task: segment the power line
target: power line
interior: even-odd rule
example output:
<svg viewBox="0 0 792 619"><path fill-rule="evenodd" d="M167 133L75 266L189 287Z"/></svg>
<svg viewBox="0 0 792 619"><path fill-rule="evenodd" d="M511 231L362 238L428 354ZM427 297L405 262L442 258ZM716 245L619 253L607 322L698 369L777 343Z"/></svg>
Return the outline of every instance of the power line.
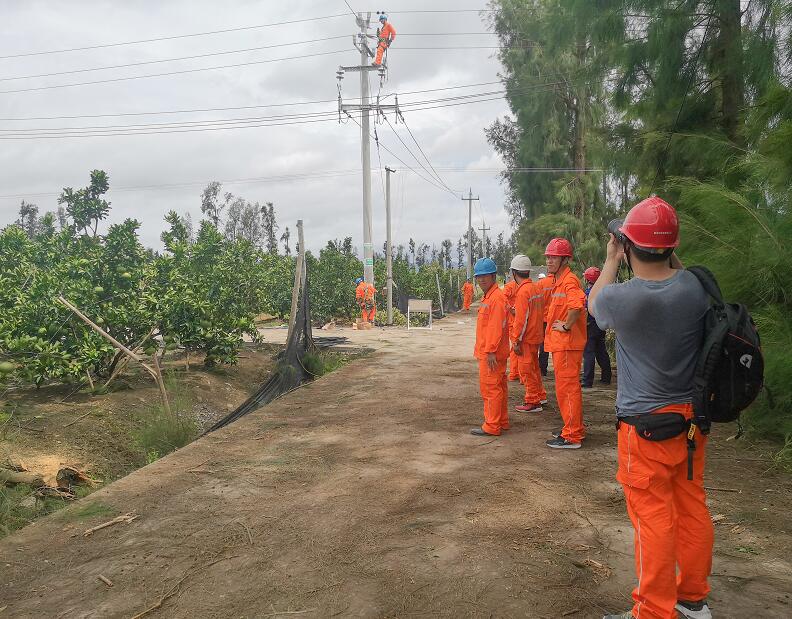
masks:
<svg viewBox="0 0 792 619"><path fill-rule="evenodd" d="M413 134L403 115L400 114L404 125L413 141L420 152L433 172L436 178L446 187L450 190L453 191L448 185L440 176ZM456 194L457 192L453 192Z"/></svg>
<svg viewBox="0 0 792 619"><path fill-rule="evenodd" d="M56 89L69 87L102 84L149 78L195 73L198 72L272 63L277 62L346 53L346 50L333 50L335 51L320 52L296 56L239 63L209 67L189 69L151 74L113 78L83 82L55 85L0 91L0 94L8 94Z"/></svg>
<svg viewBox="0 0 792 619"><path fill-rule="evenodd" d="M1 55L0 60L6 59L81 51L91 50L171 40L251 30L330 19L342 17L347 17L346 13L301 19L238 27L178 35L165 36L146 39L95 45L62 49Z"/></svg>
<svg viewBox="0 0 792 619"><path fill-rule="evenodd" d="M92 114L50 116L28 117L14 117L0 118L0 121L22 122L27 121L50 120L65 120L76 119L157 115L199 113L217 111L232 111L278 107L286 107L330 103L335 103L338 98L310 101L302 101L270 104L209 108L200 108L173 110L165 110L149 112L136 112ZM500 84L500 80L495 81L461 85L456 85L448 87L413 91L399 92L400 95L420 94L450 90ZM390 97L397 93L383 95L382 99Z"/></svg>
<svg viewBox="0 0 792 619"><path fill-rule="evenodd" d="M8 81L49 77L107 70L173 62L249 52L328 41L348 38L348 34L335 36L284 43L215 52L171 58L151 60L97 67L84 68L30 75L6 77L1 77L0 81Z"/></svg>

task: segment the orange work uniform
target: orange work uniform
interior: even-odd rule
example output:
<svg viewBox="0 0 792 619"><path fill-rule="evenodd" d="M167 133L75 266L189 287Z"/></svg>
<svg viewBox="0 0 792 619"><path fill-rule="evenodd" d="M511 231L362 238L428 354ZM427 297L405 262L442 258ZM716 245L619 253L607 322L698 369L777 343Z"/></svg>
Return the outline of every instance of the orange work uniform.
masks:
<svg viewBox="0 0 792 619"><path fill-rule="evenodd" d="M507 309L507 326L510 332L513 323L515 310L515 297L518 286L515 280L511 280L505 284L502 290L506 299ZM509 367L508 376L509 380L515 380L519 379L519 375L518 358L515 352L512 350L509 357Z"/></svg>
<svg viewBox="0 0 792 619"><path fill-rule="evenodd" d="M362 282L356 287L356 297L357 303L361 310L361 319L365 322L373 322L376 314L375 294L377 292L373 285Z"/></svg>
<svg viewBox="0 0 792 619"><path fill-rule="evenodd" d="M468 311L472 303L474 292L474 288L471 282L466 281L462 287L463 299L463 310Z"/></svg>
<svg viewBox="0 0 792 619"><path fill-rule="evenodd" d="M586 326L586 297L578 279L567 265L554 277L546 314L546 330L544 344L544 349L552 355L557 401L564 424L562 437L571 443L581 443L585 436L583 417L582 392L580 381L583 353L587 339ZM556 320L566 321L569 310L580 310L579 317L568 332L562 332L552 329Z"/></svg>
<svg viewBox="0 0 792 619"><path fill-rule="evenodd" d="M396 31L390 23L386 21L378 31L378 45L374 65L382 65L382 58L385 51L396 38Z"/></svg>
<svg viewBox="0 0 792 619"><path fill-rule="evenodd" d="M498 285L493 285L485 295L478 311L474 355L479 361L479 377L480 389L484 404L484 422L481 429L489 434L500 435L502 430L509 430L508 409L508 384L505 372L507 360L509 356L509 343L507 327L507 313L505 297ZM488 365L487 358L490 353L494 353L497 363L496 368L492 371Z"/></svg>
<svg viewBox="0 0 792 619"><path fill-rule="evenodd" d="M539 404L547 400L547 395L542 383L538 357L539 347L544 338L544 296L542 288L529 279L522 282L516 290L514 305L515 313L510 331L510 338L513 345L520 345L521 353L518 357L519 376L525 388L524 404Z"/></svg>
<svg viewBox="0 0 792 619"><path fill-rule="evenodd" d="M686 433L664 441L649 441L639 436L633 426L620 422L618 434L618 466L617 479L623 486L628 513L635 529L635 568L640 580L632 595L634 601L633 616L649 619L676 619L675 605L677 600L704 601L711 590L706 579L712 567L713 524L707 507L703 480L707 437L698 432L695 436L696 447L693 457L693 481L688 480L687 446ZM691 419L693 412L690 403L665 406L654 413L677 412Z"/></svg>

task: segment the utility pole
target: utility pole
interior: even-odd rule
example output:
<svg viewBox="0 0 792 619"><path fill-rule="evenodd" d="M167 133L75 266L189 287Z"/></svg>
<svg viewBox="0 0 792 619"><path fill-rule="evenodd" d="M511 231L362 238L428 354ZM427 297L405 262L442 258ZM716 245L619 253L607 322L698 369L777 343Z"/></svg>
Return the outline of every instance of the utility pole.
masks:
<svg viewBox="0 0 792 619"><path fill-rule="evenodd" d="M491 257L487 255L487 243L486 245L487 237L486 233L492 228L486 227L485 221L482 221L482 227L478 229L482 230L482 257Z"/></svg>
<svg viewBox="0 0 792 619"><path fill-rule="evenodd" d="M394 109L398 114L398 101L393 105L381 105L378 100L372 105L370 98L368 79L369 72L376 71L384 78L386 68L382 66L373 66L370 61L375 56L368 44L368 30L371 26L371 11L364 17L362 12L357 14L356 21L360 31L353 39L353 44L360 53L360 66L341 66L337 72L339 83L339 114L344 113L351 117L350 111L361 111L361 153L363 184L363 253L364 279L366 283L374 284L373 258L374 251L372 227L370 137L370 111L374 110L378 115L385 109ZM360 104L342 104L340 83L347 71L360 72Z"/></svg>
<svg viewBox="0 0 792 619"><path fill-rule="evenodd" d="M467 272L467 278L468 280L472 279L473 263L473 239L472 216L472 201L479 201L479 197L473 198L472 193L472 189L471 187L468 198L462 198L463 201L467 200L469 209L468 212L468 249Z"/></svg>
<svg viewBox="0 0 792 619"><path fill-rule="evenodd" d="M386 268L387 290L387 325L393 325L393 288L392 265L392 243L391 220L391 174L396 171L386 166L385 168L386 172Z"/></svg>

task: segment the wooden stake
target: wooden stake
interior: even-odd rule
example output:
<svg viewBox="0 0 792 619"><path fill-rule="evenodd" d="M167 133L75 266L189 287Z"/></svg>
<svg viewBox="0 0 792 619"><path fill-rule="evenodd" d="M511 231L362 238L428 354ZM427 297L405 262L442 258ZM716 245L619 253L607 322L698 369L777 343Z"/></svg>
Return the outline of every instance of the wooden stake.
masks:
<svg viewBox="0 0 792 619"><path fill-rule="evenodd" d="M88 379L89 384L92 391L95 391L95 386L90 374L90 371L86 370L86 375Z"/></svg>
<svg viewBox="0 0 792 619"><path fill-rule="evenodd" d="M303 224L302 220L298 220L297 224L298 232L299 251L297 255L294 284L292 295L291 307L287 339L287 345L290 341L295 327L300 291L302 284L303 267L305 252L303 234Z"/></svg>
<svg viewBox="0 0 792 619"><path fill-rule="evenodd" d="M172 416L172 412L170 406L168 397L160 367L157 352L152 356L152 360L156 374L156 381L158 385L166 413L170 416Z"/></svg>

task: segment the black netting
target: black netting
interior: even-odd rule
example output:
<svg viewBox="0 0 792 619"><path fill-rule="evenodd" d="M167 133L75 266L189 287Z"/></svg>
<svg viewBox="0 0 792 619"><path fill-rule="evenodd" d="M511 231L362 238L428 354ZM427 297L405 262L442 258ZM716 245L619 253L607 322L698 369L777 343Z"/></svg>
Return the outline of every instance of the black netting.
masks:
<svg viewBox="0 0 792 619"><path fill-rule="evenodd" d="M293 390L305 382L313 378L312 374L305 369L302 359L306 353L313 352L316 348L312 333L308 277L306 271L300 294L294 330L290 335L285 348L278 356L278 362L275 374L265 383L247 400L235 410L214 424L206 433L220 429L265 405L282 395Z"/></svg>

